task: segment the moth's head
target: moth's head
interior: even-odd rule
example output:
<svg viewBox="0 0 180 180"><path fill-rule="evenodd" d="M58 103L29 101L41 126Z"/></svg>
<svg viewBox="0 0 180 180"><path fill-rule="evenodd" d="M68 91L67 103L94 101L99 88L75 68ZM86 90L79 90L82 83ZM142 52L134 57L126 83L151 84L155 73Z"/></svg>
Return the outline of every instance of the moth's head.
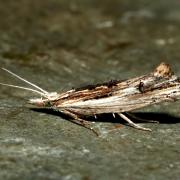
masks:
<svg viewBox="0 0 180 180"><path fill-rule="evenodd" d="M44 97L38 98L29 99L28 103L31 104L32 104L39 107L50 107L54 104L52 102L56 100L58 98L58 94L55 92L50 92L52 93L48 93L43 96Z"/></svg>
<svg viewBox="0 0 180 180"><path fill-rule="evenodd" d="M29 103L32 104L37 105L35 106L46 107L51 107L53 105L53 101L57 100L58 96L59 95L55 92L49 92L45 90L31 82L23 78L7 69L3 68L1 69L3 70L17 78L34 88L32 88L21 86L11 84L1 83L0 84L1 85L7 86L15 88L17 88L25 90L30 91L37 94L41 96L41 98L34 98L29 100Z"/></svg>

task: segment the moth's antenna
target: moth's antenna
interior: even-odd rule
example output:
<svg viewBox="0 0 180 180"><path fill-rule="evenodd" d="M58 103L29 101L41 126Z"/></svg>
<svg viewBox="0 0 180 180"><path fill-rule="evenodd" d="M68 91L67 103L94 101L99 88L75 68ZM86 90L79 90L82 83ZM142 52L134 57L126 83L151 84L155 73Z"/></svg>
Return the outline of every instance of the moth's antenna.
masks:
<svg viewBox="0 0 180 180"><path fill-rule="evenodd" d="M44 95L44 93L37 90L35 90L33 89L20 86L8 84L2 83L0 83L0 85L2 85L12 87L26 90L34 92L39 94L43 96L43 97L47 97L45 93Z"/></svg>
<svg viewBox="0 0 180 180"><path fill-rule="evenodd" d="M9 73L19 79L34 87L38 89L45 94L47 94L49 93L38 86L30 82L25 79L10 71L4 68L2 68L3 70ZM1 82L1 84L2 84L2 83ZM13 86L14 86L14 85L13 84ZM27 87L27 89L28 89L28 88Z"/></svg>

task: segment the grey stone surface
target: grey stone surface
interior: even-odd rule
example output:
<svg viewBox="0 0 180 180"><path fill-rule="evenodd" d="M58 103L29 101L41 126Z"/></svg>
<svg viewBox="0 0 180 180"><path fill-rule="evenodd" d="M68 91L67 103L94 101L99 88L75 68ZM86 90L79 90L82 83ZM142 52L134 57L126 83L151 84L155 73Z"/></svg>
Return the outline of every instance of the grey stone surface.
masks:
<svg viewBox="0 0 180 180"><path fill-rule="evenodd" d="M60 0L20 0L16 1L8 0L0 0L0 66L7 68L49 91L64 91L74 87L100 82L112 79L123 79L140 75L149 72L158 64L163 61L171 64L176 74L180 75L180 54L179 50L180 44L180 2L175 0L144 1L116 0L109 1L83 0L70 1ZM179 102L158 105L139 110L141 116L160 120L159 124L144 123L143 126L152 128L152 133L139 131L124 125L117 129L110 131L114 126L114 122L110 116L104 117L96 122L93 126L98 127L102 134L99 138L88 130L72 123L57 114L52 114L48 111L36 111L27 105L27 100L37 95L24 91L0 86L0 179L43 179L82 180L137 179L149 179L153 180L170 179L180 179L180 139L179 130L180 126L179 109ZM24 84L1 70L0 75L0 82L10 83L20 85ZM122 121L118 120L116 125Z"/></svg>

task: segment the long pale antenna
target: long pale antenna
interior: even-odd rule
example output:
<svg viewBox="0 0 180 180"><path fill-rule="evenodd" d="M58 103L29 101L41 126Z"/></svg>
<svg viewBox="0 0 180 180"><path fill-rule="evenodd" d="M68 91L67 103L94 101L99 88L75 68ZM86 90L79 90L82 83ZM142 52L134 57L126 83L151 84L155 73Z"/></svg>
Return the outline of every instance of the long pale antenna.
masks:
<svg viewBox="0 0 180 180"><path fill-rule="evenodd" d="M45 94L47 94L49 93L38 86L30 82L16 74L12 72L11 71L4 68L2 68L3 70L9 73L19 79L34 87L38 89ZM2 84L2 83L1 82L1 84ZM13 86L14 86L14 85L13 84ZM11 87L12 87L12 86L11 85ZM28 89L28 88L27 87L27 89Z"/></svg>
<svg viewBox="0 0 180 180"><path fill-rule="evenodd" d="M43 96L44 97L46 97L46 93L45 95L44 93L37 90L35 90L33 89L20 86L8 84L2 83L0 83L0 85L2 85L12 87L26 90L34 92L39 94Z"/></svg>

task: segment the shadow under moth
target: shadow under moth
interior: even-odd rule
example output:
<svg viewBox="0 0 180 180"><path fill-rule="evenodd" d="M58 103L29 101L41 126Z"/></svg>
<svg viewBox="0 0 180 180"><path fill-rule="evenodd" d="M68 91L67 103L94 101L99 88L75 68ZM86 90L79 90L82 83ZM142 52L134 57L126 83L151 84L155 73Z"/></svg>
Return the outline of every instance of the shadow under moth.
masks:
<svg viewBox="0 0 180 180"><path fill-rule="evenodd" d="M91 126L91 122L83 119L82 117L87 116L96 116L98 114L112 113L113 116L118 115L123 119L131 126L137 129L148 131L151 131L151 129L143 127L135 123L128 118L125 113L147 106L159 103L165 101L174 101L180 98L180 78L174 75L169 65L165 63L161 63L160 65L156 67L154 71L148 74L141 76L122 81L118 80L113 80L101 84L91 85L84 87L70 90L66 92L59 93L55 92L48 92L44 90L38 86L28 81L14 73L2 67L2 69L19 79L34 87L32 88L25 87L2 83L0 83L2 85L18 88L26 90L31 91L40 95L42 97L38 98L30 99L29 103L35 105L39 107L49 107L55 110L57 110L71 117L71 121L82 126L91 130L97 135L98 135L97 131Z"/></svg>

